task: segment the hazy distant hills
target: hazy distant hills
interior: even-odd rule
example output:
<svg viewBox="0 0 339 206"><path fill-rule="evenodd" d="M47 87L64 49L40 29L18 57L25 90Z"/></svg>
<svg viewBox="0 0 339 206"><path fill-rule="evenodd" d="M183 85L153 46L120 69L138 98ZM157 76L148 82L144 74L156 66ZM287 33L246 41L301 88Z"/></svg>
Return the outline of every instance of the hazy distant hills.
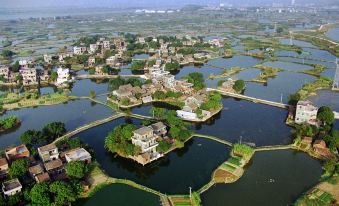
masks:
<svg viewBox="0 0 339 206"><path fill-rule="evenodd" d="M0 0L0 9L9 8L37 7L67 7L71 6L84 7L101 7L130 8L143 7L147 8L166 7L174 7L179 8L185 5L189 4L202 5L206 5L215 6L223 3L227 5L240 6L257 6L272 5L273 3L286 5L290 5L292 0L155 0L157 1L151 0L71 0L22 0ZM296 4L303 5L309 4L324 5L339 5L339 0L295 0Z"/></svg>

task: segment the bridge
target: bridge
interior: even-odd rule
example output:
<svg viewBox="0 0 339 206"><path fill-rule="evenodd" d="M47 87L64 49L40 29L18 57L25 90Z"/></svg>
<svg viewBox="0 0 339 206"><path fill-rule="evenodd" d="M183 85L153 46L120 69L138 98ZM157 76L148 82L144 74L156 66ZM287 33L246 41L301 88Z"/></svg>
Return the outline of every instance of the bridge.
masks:
<svg viewBox="0 0 339 206"><path fill-rule="evenodd" d="M194 137L203 138L215 141L228 146L232 147L234 145L231 142L221 139L218 138L213 136L200 134L195 134L195 132L192 136Z"/></svg>
<svg viewBox="0 0 339 206"><path fill-rule="evenodd" d="M289 108L289 105L287 104L271 101L257 98L244 95L228 92L223 91L218 89L208 88L207 87L207 91L215 91L221 93L222 95L229 96L234 98L243 99L249 101L251 101L255 103L259 103L268 105L277 107L286 109Z"/></svg>
<svg viewBox="0 0 339 206"><path fill-rule="evenodd" d="M84 131L89 129L106 123L119 118L126 116L124 113L117 113L113 115L103 119L97 120L88 124L82 126L72 131L71 131L60 137L53 141L55 142L52 143L55 143L65 138L68 138L73 136Z"/></svg>

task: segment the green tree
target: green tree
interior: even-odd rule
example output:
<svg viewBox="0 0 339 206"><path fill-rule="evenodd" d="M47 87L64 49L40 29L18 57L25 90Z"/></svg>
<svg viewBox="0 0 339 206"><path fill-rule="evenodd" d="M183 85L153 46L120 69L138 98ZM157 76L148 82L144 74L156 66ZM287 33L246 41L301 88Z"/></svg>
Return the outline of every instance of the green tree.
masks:
<svg viewBox="0 0 339 206"><path fill-rule="evenodd" d="M41 132L40 131L32 130L28 130L26 131L20 136L20 140L25 144L30 145L34 145L42 143L44 139L42 136Z"/></svg>
<svg viewBox="0 0 339 206"><path fill-rule="evenodd" d="M58 76L57 72L53 71L52 71L50 76L50 80L53 82L55 82L57 80Z"/></svg>
<svg viewBox="0 0 339 206"><path fill-rule="evenodd" d="M164 116L166 112L166 109L163 108L153 107L150 109L150 114L155 117L160 118Z"/></svg>
<svg viewBox="0 0 339 206"><path fill-rule="evenodd" d="M19 72L20 66L19 61L16 61L11 67L12 71L15 72Z"/></svg>
<svg viewBox="0 0 339 206"><path fill-rule="evenodd" d="M54 201L56 205L63 205L68 204L75 201L77 198L77 193L73 190L72 186L63 182L60 181L56 181L52 183L49 188L50 190L50 192L54 194Z"/></svg>
<svg viewBox="0 0 339 206"><path fill-rule="evenodd" d="M282 27L278 27L276 31L278 33L282 33L283 32L283 28Z"/></svg>
<svg viewBox="0 0 339 206"><path fill-rule="evenodd" d="M233 88L236 92L240 92L243 91L245 88L245 82L242 80L236 80L234 86L233 84Z"/></svg>
<svg viewBox="0 0 339 206"><path fill-rule="evenodd" d="M153 96L153 98L160 100L162 100L166 98L166 94L162 91L158 91L154 92L152 96Z"/></svg>
<svg viewBox="0 0 339 206"><path fill-rule="evenodd" d="M14 161L13 161L10 167L9 172L10 176L13 178L18 178L23 176L28 170L28 168L29 166L27 161L23 159L19 159Z"/></svg>
<svg viewBox="0 0 339 206"><path fill-rule="evenodd" d="M48 140L54 140L59 137L65 134L66 132L65 124L61 122L53 122L48 124L43 128L42 132L44 137L45 136L47 139Z"/></svg>
<svg viewBox="0 0 339 206"><path fill-rule="evenodd" d="M15 53L8 49L3 49L1 53L1 57L2 56L6 58L12 57Z"/></svg>
<svg viewBox="0 0 339 206"><path fill-rule="evenodd" d="M125 84L125 80L123 79L119 76L117 78L113 79L112 78L109 82L109 89L110 91L117 90L120 86Z"/></svg>
<svg viewBox="0 0 339 206"><path fill-rule="evenodd" d="M178 61L171 61L173 62L166 63L165 66L165 70L169 71L174 70L178 70L180 67L180 65Z"/></svg>
<svg viewBox="0 0 339 206"><path fill-rule="evenodd" d="M160 141L158 146L156 148L157 152L162 153L166 152L171 148L172 144L166 141Z"/></svg>
<svg viewBox="0 0 339 206"><path fill-rule="evenodd" d="M50 205L51 203L49 191L49 187L47 183L36 183L32 188L30 192L31 202L32 200L33 205Z"/></svg>
<svg viewBox="0 0 339 206"><path fill-rule="evenodd" d="M329 175L332 175L336 168L336 166L337 162L333 159L331 159L324 163L323 168L325 172Z"/></svg>
<svg viewBox="0 0 339 206"><path fill-rule="evenodd" d="M66 172L69 177L77 178L79 179L83 178L86 174L87 170L87 168L84 162L80 161L70 161L66 166Z"/></svg>
<svg viewBox="0 0 339 206"><path fill-rule="evenodd" d="M301 95L298 93L294 93L296 94L291 94L289 97L289 104L293 105L297 105L297 102L301 99Z"/></svg>
<svg viewBox="0 0 339 206"><path fill-rule="evenodd" d="M333 123L335 119L334 117L334 113L333 113L332 109L326 106L323 106L319 108L317 116L317 119L321 121L324 125L328 124L329 125Z"/></svg>
<svg viewBox="0 0 339 206"><path fill-rule="evenodd" d="M205 86L203 74L202 74L198 72L194 72L192 73L191 73L184 77L183 78L188 80L188 82L193 84L195 89L198 90L200 90L204 88Z"/></svg>
<svg viewBox="0 0 339 206"><path fill-rule="evenodd" d="M143 70L146 64L144 60L135 60L137 61L133 61L131 67L132 70Z"/></svg>

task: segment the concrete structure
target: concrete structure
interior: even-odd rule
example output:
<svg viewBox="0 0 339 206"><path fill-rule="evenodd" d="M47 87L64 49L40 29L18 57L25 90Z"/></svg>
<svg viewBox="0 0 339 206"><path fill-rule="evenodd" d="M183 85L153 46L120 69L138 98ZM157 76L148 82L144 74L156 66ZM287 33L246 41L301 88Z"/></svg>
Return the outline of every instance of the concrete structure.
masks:
<svg viewBox="0 0 339 206"><path fill-rule="evenodd" d="M75 148L77 149L70 150L70 151L65 153L65 158L67 162L76 161L82 161L86 163L90 163L92 158L90 153L83 148Z"/></svg>
<svg viewBox="0 0 339 206"><path fill-rule="evenodd" d="M25 86L34 85L38 84L38 77L36 68L21 68L23 69L19 69L21 70L19 71L23 79L23 85Z"/></svg>
<svg viewBox="0 0 339 206"><path fill-rule="evenodd" d="M89 51L90 54L94 54L97 50L98 49L98 45L96 44L90 44Z"/></svg>
<svg viewBox="0 0 339 206"><path fill-rule="evenodd" d="M91 66L95 64L95 57L89 57L88 60L88 64Z"/></svg>
<svg viewBox="0 0 339 206"><path fill-rule="evenodd" d="M44 62L50 64L52 61L52 55L45 54L43 55L44 61Z"/></svg>
<svg viewBox="0 0 339 206"><path fill-rule="evenodd" d="M64 69L60 67L60 68L57 69L57 73L58 75L57 82L55 82L59 85L63 84L69 81L70 79L70 70L67 68Z"/></svg>
<svg viewBox="0 0 339 206"><path fill-rule="evenodd" d="M59 62L61 63L65 63L65 60L63 59L68 58L69 58L73 57L73 53L62 53L60 54L59 55Z"/></svg>
<svg viewBox="0 0 339 206"><path fill-rule="evenodd" d="M4 65L0 65L0 76L3 76L3 78L8 80L11 76L11 73L9 67Z"/></svg>
<svg viewBox="0 0 339 206"><path fill-rule="evenodd" d="M115 66L115 65L117 62L117 60L115 56L112 56L106 59L106 64L111 66Z"/></svg>
<svg viewBox="0 0 339 206"><path fill-rule="evenodd" d="M56 145L52 143L53 144L46 145L38 148L38 151L39 155L43 162L45 162L53 160L58 159L59 155L59 153L58 149Z"/></svg>
<svg viewBox="0 0 339 206"><path fill-rule="evenodd" d="M45 161L44 166L47 172L51 175L56 175L61 174L64 170L64 166L61 160L60 159L56 159L54 160L50 160L52 161L46 162Z"/></svg>
<svg viewBox="0 0 339 206"><path fill-rule="evenodd" d="M34 178L37 183L48 182L50 181L50 177L48 173L46 172L39 174L34 177L36 178Z"/></svg>
<svg viewBox="0 0 339 206"><path fill-rule="evenodd" d="M85 47L79 47L75 46L73 49L74 54L76 55L80 55L87 51L87 48Z"/></svg>
<svg viewBox="0 0 339 206"><path fill-rule="evenodd" d="M318 108L312 105L313 104L309 101L299 101L297 104L296 109L295 122L298 124L307 123L313 125L318 125L317 118L317 116Z"/></svg>
<svg viewBox="0 0 339 206"><path fill-rule="evenodd" d="M29 151L25 145L19 145L19 146L11 148L5 150L5 154L8 161L11 162L18 159L25 158L26 158L30 156L30 152Z"/></svg>
<svg viewBox="0 0 339 206"><path fill-rule="evenodd" d="M36 176L41 174L44 173L44 168L39 164L34 166L29 167L29 168L28 170L30 175L34 180Z"/></svg>
<svg viewBox="0 0 339 206"><path fill-rule="evenodd" d="M154 132L152 128L148 127L143 127L133 131L132 143L135 145L140 147L141 149L141 153L149 152L154 153L156 153L156 147L158 146L158 142L155 140L159 137L155 135L154 136Z"/></svg>
<svg viewBox="0 0 339 206"><path fill-rule="evenodd" d="M177 110L176 113L177 111L177 116L182 119L187 120L193 120L197 119L197 114L193 112L182 110Z"/></svg>
<svg viewBox="0 0 339 206"><path fill-rule="evenodd" d="M13 179L2 183L2 190L5 196L11 196L16 194L20 192L21 192L22 186L18 179Z"/></svg>
<svg viewBox="0 0 339 206"><path fill-rule="evenodd" d="M339 90L339 61L337 57L336 62L336 70L334 78L333 83L332 89L335 90Z"/></svg>

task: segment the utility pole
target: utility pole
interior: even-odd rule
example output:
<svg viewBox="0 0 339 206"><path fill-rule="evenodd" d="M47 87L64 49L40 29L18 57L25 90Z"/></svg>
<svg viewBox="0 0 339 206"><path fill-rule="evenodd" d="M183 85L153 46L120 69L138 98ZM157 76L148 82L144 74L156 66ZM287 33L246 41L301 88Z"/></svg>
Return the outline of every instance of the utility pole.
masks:
<svg viewBox="0 0 339 206"><path fill-rule="evenodd" d="M336 59L336 63L335 61L336 65L336 70L335 75L333 81L332 90L339 89L339 62L337 57Z"/></svg>
<svg viewBox="0 0 339 206"><path fill-rule="evenodd" d="M283 93L281 93L281 97L280 101L282 104L283 100Z"/></svg>
<svg viewBox="0 0 339 206"><path fill-rule="evenodd" d="M240 144L242 144L242 136L240 136L239 143Z"/></svg>
<svg viewBox="0 0 339 206"><path fill-rule="evenodd" d="M193 188L189 187L189 192L190 198L191 200L192 193L192 189Z"/></svg>

